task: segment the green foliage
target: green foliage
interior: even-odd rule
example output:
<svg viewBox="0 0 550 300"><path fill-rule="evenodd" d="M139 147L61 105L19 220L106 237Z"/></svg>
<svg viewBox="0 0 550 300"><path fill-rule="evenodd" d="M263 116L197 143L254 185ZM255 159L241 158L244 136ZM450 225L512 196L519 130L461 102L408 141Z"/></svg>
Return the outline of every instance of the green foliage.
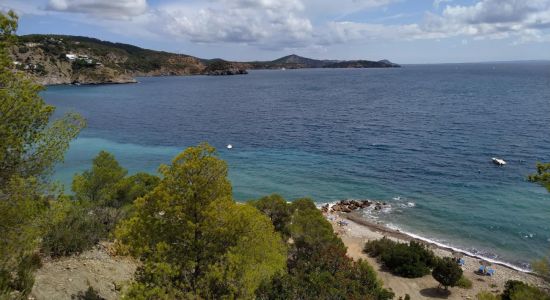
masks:
<svg viewBox="0 0 550 300"><path fill-rule="evenodd" d="M448 257L444 257L446 258L438 259L436 264L432 271L432 275L440 284L444 286L445 290L447 290L449 286L456 286L459 281L462 277L463 271L453 259Z"/></svg>
<svg viewBox="0 0 550 300"><path fill-rule="evenodd" d="M59 120L50 120L55 108L45 104L38 94L42 87L34 84L18 72L14 72L11 59L7 51L16 41L15 32L17 28L18 18L13 11L6 13L0 12L0 164L0 298L25 298L32 288L33 282L33 271L40 266L36 254L42 227L42 217L47 208L46 197L42 195L48 191L47 176L57 162L61 161L70 141L76 136L85 123L78 115L68 115Z"/></svg>
<svg viewBox="0 0 550 300"><path fill-rule="evenodd" d="M523 282L514 280L511 280L505 283L505 289L502 295L502 300L520 300L524 299L537 300L550 300L550 295L542 291L535 287L529 285Z"/></svg>
<svg viewBox="0 0 550 300"><path fill-rule="evenodd" d="M286 238L290 237L290 232L289 225L292 213L290 208L286 201L279 195L274 194L269 196L264 197L258 200L249 202L249 204L256 208L264 214L269 217L275 228L275 230L279 232Z"/></svg>
<svg viewBox="0 0 550 300"><path fill-rule="evenodd" d="M92 169L84 171L82 174L76 174L73 180L72 189L75 194L76 199L83 201L89 201L109 205L116 199L117 193L117 187L126 175L127 173L126 169L122 168L113 155L102 150L93 160Z"/></svg>
<svg viewBox="0 0 550 300"><path fill-rule="evenodd" d="M55 257L77 254L90 249L101 240L107 238L121 217L121 212L113 208L93 206L88 204L83 204L67 200L63 200L52 204L53 207L50 213L50 223L43 237L42 246L42 251L47 255Z"/></svg>
<svg viewBox="0 0 550 300"><path fill-rule="evenodd" d="M84 125L84 121L79 115L69 114L58 120L52 121L51 117L55 109L43 101L38 94L42 88L24 77L21 73L12 71L12 62L6 50L16 41L14 33L17 27L17 17L12 11L7 14L0 13L0 100L0 141L0 186L6 185L12 176L16 175L23 178L36 177L45 178L46 173L51 170L55 163L61 161L70 141L76 136Z"/></svg>
<svg viewBox="0 0 550 300"><path fill-rule="evenodd" d="M157 186L161 179L157 176L146 173L141 172L124 178L117 183L115 187L115 196L109 204L114 207L122 207L126 205L130 204L136 199L144 196L151 191Z"/></svg>
<svg viewBox="0 0 550 300"><path fill-rule="evenodd" d="M46 202L37 192L40 185L33 179L12 178L6 185L0 187L0 298L6 295L15 293L23 297L29 293L33 284L33 277L32 272L38 267L38 263L31 263L38 245L38 241L41 231L40 217L46 208Z"/></svg>
<svg viewBox="0 0 550 300"><path fill-rule="evenodd" d="M529 181L538 183L544 186L550 191L550 163L545 164L539 163L537 165L537 172L538 173L529 175L528 178Z"/></svg>
<svg viewBox="0 0 550 300"><path fill-rule="evenodd" d="M73 188L77 201L56 201L52 203L47 230L43 238L42 249L44 253L55 257L76 254L90 249L101 240L108 238L113 231L117 223L128 216L131 209L130 205L136 198L141 197L154 189L160 180L157 176L141 173L126 177L126 170L122 168L112 155L102 150L94 160L92 168L80 174L76 174L73 181Z"/></svg>
<svg viewBox="0 0 550 300"><path fill-rule="evenodd" d="M218 158L214 148L205 144L188 149L174 159L171 166L161 166L162 179L155 189L134 203L135 215L121 224L116 231L121 244L120 248L143 260L143 265L137 273L137 282L125 297L140 299L175 299L200 297L209 299L228 298L250 299L261 282L269 279L275 274L283 270L286 257L286 250L279 235L275 233L273 226L268 218L252 207L234 203L231 199L231 186L227 178L227 165Z"/></svg>
<svg viewBox="0 0 550 300"><path fill-rule="evenodd" d="M366 243L363 250L364 253L368 254L373 257L378 257L382 255L385 251L396 246L397 244L398 243L386 237L382 237L384 238L377 240L373 240Z"/></svg>
<svg viewBox="0 0 550 300"><path fill-rule="evenodd" d="M299 210L303 211L311 209L311 210L315 210L317 209L312 199L306 198L302 198L294 201L290 204L290 210L293 212Z"/></svg>
<svg viewBox="0 0 550 300"><path fill-rule="evenodd" d="M482 292L481 292L476 295L476 299L479 300L501 300L501 297L493 294L490 292L484 291Z"/></svg>
<svg viewBox="0 0 550 300"><path fill-rule="evenodd" d="M331 225L323 216L310 199L301 199L289 204L278 196L272 196L262 200L285 204L292 215L285 225L280 224L279 228L288 228L291 240L286 273L280 273L268 282L263 282L256 293L257 299L389 299L393 298L393 293L382 288L382 283L377 279L376 274L370 265L362 260L355 262L346 255L346 249L343 243L334 233ZM277 223L282 219L274 218ZM280 206L278 210L285 211Z"/></svg>
<svg viewBox="0 0 550 300"><path fill-rule="evenodd" d="M408 244L395 242L384 237L383 239L375 241L369 241L365 246L364 251L372 256L379 257L380 261L394 274L404 277L413 278L421 277L430 273L430 269L436 266L436 258L432 251L428 250L420 243L412 241Z"/></svg>
<svg viewBox="0 0 550 300"><path fill-rule="evenodd" d="M472 281L466 277L464 276L462 276L458 281L456 284L456 286L457 286L464 289L471 289L473 285Z"/></svg>
<svg viewBox="0 0 550 300"><path fill-rule="evenodd" d="M534 271L550 280L550 258L546 257L541 259L534 262L533 261L532 267Z"/></svg>

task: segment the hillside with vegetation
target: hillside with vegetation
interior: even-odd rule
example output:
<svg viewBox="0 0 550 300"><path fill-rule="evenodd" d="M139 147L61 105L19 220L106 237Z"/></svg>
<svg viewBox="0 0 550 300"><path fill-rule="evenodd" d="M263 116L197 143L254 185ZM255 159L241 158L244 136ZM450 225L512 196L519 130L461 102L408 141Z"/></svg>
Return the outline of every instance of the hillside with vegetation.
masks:
<svg viewBox="0 0 550 300"><path fill-rule="evenodd" d="M368 61L364 60L354 61L316 60L293 55L280 58L273 61L255 62L232 62L219 59L203 59L183 54L179 54L150 50L127 44L109 42L87 37L59 35L35 35L20 36L15 44L10 47L14 68L25 72L36 82L43 85L64 84L129 83L135 82L135 77L146 76L218 75L234 75L247 74L247 69L289 69L312 68L386 68L399 66L388 61Z"/></svg>
<svg viewBox="0 0 550 300"><path fill-rule="evenodd" d="M248 65L253 69L291 69L314 68L389 68L400 67L400 65L392 63L387 60L376 61L362 60L345 60L341 61L337 60L320 60L302 57L294 54L271 61L261 61L249 62Z"/></svg>
<svg viewBox="0 0 550 300"><path fill-rule="evenodd" d="M83 84L104 83L124 83L135 82L135 77L144 76L164 76L209 74L214 75L221 73L225 75L244 73L241 65L225 62L221 71L219 60L206 60L186 55L150 50L126 44L108 42L86 37L57 35L27 35L18 37L18 43L11 47L13 62L16 68L26 72L37 82L43 85L77 83Z"/></svg>

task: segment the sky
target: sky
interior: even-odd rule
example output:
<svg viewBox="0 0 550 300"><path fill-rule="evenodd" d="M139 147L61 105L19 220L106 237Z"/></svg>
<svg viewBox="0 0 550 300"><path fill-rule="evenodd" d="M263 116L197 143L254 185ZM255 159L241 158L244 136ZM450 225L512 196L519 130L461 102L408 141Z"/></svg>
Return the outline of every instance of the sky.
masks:
<svg viewBox="0 0 550 300"><path fill-rule="evenodd" d="M374 60L387 59L399 63L442 63L550 59L550 0L178 0L0 0L0 11L15 10L20 16L19 34L45 33L89 36L110 41L127 43L146 48L187 54L205 58L220 58L243 61L258 60L271 60L285 55L292 54L321 59L363 59Z"/></svg>

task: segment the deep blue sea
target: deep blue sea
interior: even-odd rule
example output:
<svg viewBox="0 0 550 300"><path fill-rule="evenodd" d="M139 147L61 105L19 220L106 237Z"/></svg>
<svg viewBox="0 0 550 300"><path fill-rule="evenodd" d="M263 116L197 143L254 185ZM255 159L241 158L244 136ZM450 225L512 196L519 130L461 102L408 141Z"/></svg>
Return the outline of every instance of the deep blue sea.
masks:
<svg viewBox="0 0 550 300"><path fill-rule="evenodd" d="M77 111L87 118L88 126L74 143L66 157L66 163L58 168L56 177L69 186L74 173L90 167L91 159L101 150L111 151L130 172L144 171L155 172L160 163L169 163L171 158L187 147L206 141L217 147L222 158L228 162L236 200L246 200L277 192L289 199L308 196L320 203L351 198L387 201L392 208L370 217L400 229L449 245L521 266L550 252L550 194L544 188L526 181L527 174L534 172L536 161L550 161L550 64L519 63L493 64L410 65L399 69L326 69L271 71L253 71L247 76L221 77L194 76L186 77L139 78L139 84L88 86L52 86L42 93L47 102L58 107L57 113ZM509 161L505 167L497 167L490 162L495 155ZM233 150L226 149L226 144L233 144Z"/></svg>

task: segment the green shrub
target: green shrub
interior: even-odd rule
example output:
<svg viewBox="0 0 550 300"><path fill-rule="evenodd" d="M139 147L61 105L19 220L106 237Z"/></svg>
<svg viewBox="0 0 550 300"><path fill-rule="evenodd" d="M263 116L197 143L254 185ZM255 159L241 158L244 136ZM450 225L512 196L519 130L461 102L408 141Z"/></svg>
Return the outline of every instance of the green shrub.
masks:
<svg viewBox="0 0 550 300"><path fill-rule="evenodd" d="M374 299L378 300L393 299L394 294L382 287L382 282L377 278L376 273L366 261L354 261L346 255L346 248L340 238L335 234L331 224L327 221L311 199L303 198L289 204L278 196L270 196L269 199L263 199L263 204L259 206L265 214L271 214L275 211L284 212L283 204L287 206L291 215L285 226L279 226L288 229L293 242L289 244L289 254L287 262L287 272L276 275L269 281L263 283L256 292L257 299ZM280 222L281 218L272 218L272 222Z"/></svg>
<svg viewBox="0 0 550 300"><path fill-rule="evenodd" d="M500 300L502 299L498 296L486 291L482 291L484 292L481 292L476 295L476 299L479 300Z"/></svg>
<svg viewBox="0 0 550 300"><path fill-rule="evenodd" d="M464 276L462 276L458 281L456 284L456 286L457 286L464 289L471 289L473 285L472 281Z"/></svg>
<svg viewBox="0 0 550 300"><path fill-rule="evenodd" d="M398 243L385 237L381 239L377 240L373 240L366 243L363 250L364 253L368 254L373 257L378 257L387 250L396 246Z"/></svg>
<svg viewBox="0 0 550 300"><path fill-rule="evenodd" d="M90 249L102 239L107 238L120 218L121 213L117 210L112 208L96 207L75 203L64 209L66 211L59 213L62 215L58 220L53 222L43 238L42 245L43 252L48 255L55 257L64 256L80 253Z"/></svg>
<svg viewBox="0 0 550 300"><path fill-rule="evenodd" d="M449 286L453 287L453 286L457 285L458 281L463 277L463 271L454 260L448 257L438 260L432 272L432 276L442 285L446 288L444 289L447 290Z"/></svg>
<svg viewBox="0 0 550 300"><path fill-rule="evenodd" d="M290 237L289 225L292 213L290 208L286 201L279 195L274 194L274 195L267 196L255 201L250 201L249 204L256 208L264 214L268 216L272 222L274 226L276 231L280 233L286 238Z"/></svg>
<svg viewBox="0 0 550 300"><path fill-rule="evenodd" d="M413 241L408 244L404 243L398 243L385 238L380 240L367 242L364 248L364 251L374 257L378 257L385 267L389 269L392 273L403 277L414 278L421 277L430 273L430 269L435 266L436 258L432 251L425 248L422 244Z"/></svg>
<svg viewBox="0 0 550 300"><path fill-rule="evenodd" d="M523 282L514 280L511 280L506 282L504 291L502 295L502 300L520 300L524 299L537 300L550 300L550 295L544 292L533 286L531 286Z"/></svg>

